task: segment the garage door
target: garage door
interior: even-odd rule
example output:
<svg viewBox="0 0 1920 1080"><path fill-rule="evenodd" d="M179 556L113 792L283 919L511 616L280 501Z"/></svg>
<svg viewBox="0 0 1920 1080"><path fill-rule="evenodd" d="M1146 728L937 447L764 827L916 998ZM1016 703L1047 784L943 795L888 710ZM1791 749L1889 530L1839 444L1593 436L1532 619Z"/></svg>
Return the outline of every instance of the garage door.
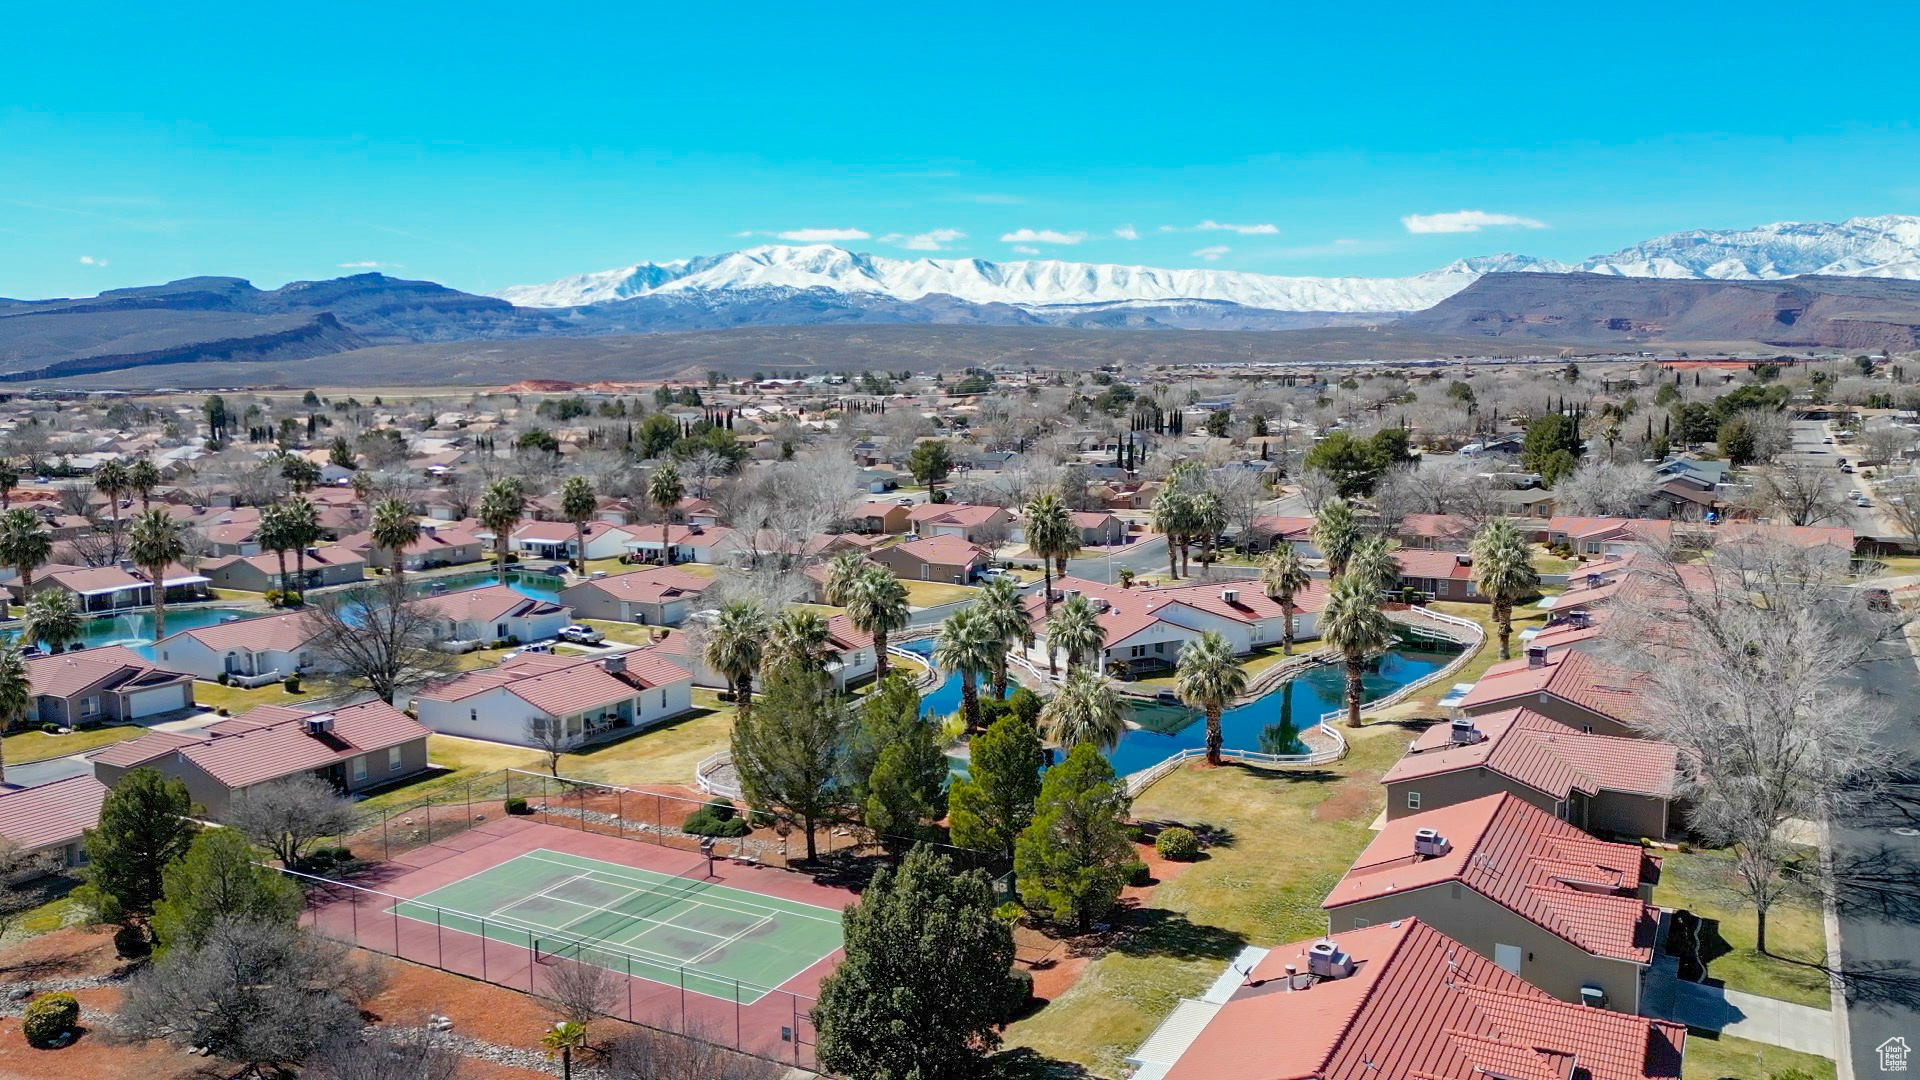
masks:
<svg viewBox="0 0 1920 1080"><path fill-rule="evenodd" d="M137 719L186 707L189 687L183 683L129 694L129 710L131 718Z"/></svg>

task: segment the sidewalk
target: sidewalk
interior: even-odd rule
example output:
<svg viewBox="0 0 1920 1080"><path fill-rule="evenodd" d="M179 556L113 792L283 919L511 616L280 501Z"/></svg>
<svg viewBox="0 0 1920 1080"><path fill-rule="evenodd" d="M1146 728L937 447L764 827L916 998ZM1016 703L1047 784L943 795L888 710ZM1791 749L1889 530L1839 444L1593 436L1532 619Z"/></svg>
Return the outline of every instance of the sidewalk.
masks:
<svg viewBox="0 0 1920 1080"><path fill-rule="evenodd" d="M1836 1053L1834 1020L1830 1011L1702 984L1682 981L1656 969L1648 973L1642 1005L1643 1014L1686 1024L1686 1026L1813 1054L1832 1059Z"/></svg>

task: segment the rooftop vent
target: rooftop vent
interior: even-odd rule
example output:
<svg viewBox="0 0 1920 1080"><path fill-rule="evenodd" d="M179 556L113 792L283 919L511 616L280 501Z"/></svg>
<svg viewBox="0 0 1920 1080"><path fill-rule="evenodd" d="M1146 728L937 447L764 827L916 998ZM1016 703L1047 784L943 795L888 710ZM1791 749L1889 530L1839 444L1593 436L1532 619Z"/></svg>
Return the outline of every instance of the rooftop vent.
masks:
<svg viewBox="0 0 1920 1080"><path fill-rule="evenodd" d="M1451 740L1454 745L1469 745L1476 744L1484 740L1484 734L1478 731L1472 719L1467 717L1461 717L1451 720Z"/></svg>
<svg viewBox="0 0 1920 1080"><path fill-rule="evenodd" d="M1529 668L1539 669L1547 666L1548 650L1543 646L1529 646L1526 650L1527 660Z"/></svg>
<svg viewBox="0 0 1920 1080"><path fill-rule="evenodd" d="M1465 567L1469 567L1473 565L1472 554L1462 553L1455 556L1455 560L1457 565Z"/></svg>
<svg viewBox="0 0 1920 1080"><path fill-rule="evenodd" d="M1424 858L1438 857L1446 854L1450 849L1450 843L1434 828L1419 828L1414 835L1414 854Z"/></svg>
<svg viewBox="0 0 1920 1080"><path fill-rule="evenodd" d="M1111 609L1111 605L1109 601L1103 598L1097 598L1091 601L1093 609L1099 613L1105 613Z"/></svg>
<svg viewBox="0 0 1920 1080"><path fill-rule="evenodd" d="M1324 979L1340 979L1351 975L1355 969L1351 956L1341 950L1333 940L1322 940L1310 946L1307 953L1309 974Z"/></svg>

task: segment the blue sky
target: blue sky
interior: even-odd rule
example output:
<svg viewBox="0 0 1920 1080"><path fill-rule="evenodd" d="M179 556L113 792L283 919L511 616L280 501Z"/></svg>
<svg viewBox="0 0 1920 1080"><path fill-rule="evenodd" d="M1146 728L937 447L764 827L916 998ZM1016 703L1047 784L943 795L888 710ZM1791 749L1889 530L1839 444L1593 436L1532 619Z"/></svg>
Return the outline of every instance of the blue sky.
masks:
<svg viewBox="0 0 1920 1080"><path fill-rule="evenodd" d="M1920 93L1885 43L1915 39L1920 5L1877 5L1871 29L1783 4L1100 6L1097 16L1062 5L456 4L210 5L101 3L77 9L44 3L9 13L9 64L0 74L0 296L80 295L196 274L240 275L265 286L374 268L476 291L793 237L846 235L845 246L896 256L1071 259L1305 274L1399 275L1502 250L1573 260L1677 229L1920 211Z"/></svg>

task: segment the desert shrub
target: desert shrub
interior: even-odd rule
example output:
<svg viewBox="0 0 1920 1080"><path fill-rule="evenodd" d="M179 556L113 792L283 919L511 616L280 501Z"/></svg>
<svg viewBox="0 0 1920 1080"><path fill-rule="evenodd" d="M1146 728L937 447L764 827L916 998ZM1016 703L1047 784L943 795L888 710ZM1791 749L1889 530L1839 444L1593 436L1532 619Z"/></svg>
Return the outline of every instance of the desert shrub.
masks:
<svg viewBox="0 0 1920 1080"><path fill-rule="evenodd" d="M684 834L706 837L737 838L747 835L751 830L747 822L737 817L730 816L723 818L709 805L689 815L681 827Z"/></svg>
<svg viewBox="0 0 1920 1080"><path fill-rule="evenodd" d="M1150 868L1145 862L1136 860L1125 867L1127 884L1134 886L1144 886L1150 884L1152 880Z"/></svg>
<svg viewBox="0 0 1920 1080"><path fill-rule="evenodd" d="M1162 857L1172 860L1191 860L1199 855L1200 849L1198 838L1191 830L1180 827L1172 827L1162 831L1155 840L1155 849Z"/></svg>
<svg viewBox="0 0 1920 1080"><path fill-rule="evenodd" d="M53 993L44 995L32 1002L27 1009L23 1021L23 1032L30 1045L43 1048L56 1045L64 1038L77 1029L79 1017L79 1004L71 994Z"/></svg>
<svg viewBox="0 0 1920 1080"><path fill-rule="evenodd" d="M518 796L505 799L505 812L510 815L526 815L531 813L526 799Z"/></svg>

